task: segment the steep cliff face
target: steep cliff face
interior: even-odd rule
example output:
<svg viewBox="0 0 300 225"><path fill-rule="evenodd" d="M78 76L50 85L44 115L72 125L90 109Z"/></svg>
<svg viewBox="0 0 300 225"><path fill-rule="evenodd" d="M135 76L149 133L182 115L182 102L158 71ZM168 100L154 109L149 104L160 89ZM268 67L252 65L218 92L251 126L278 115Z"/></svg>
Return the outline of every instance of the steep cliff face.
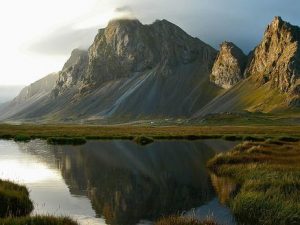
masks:
<svg viewBox="0 0 300 225"><path fill-rule="evenodd" d="M275 17L271 24L267 27L262 41L255 50L251 62L245 72L246 75L251 75L253 79L263 85L266 83L270 83L272 88L278 88L283 93L289 93L291 97L290 100L291 105L296 103L300 93L299 81L300 75L300 28L292 25L284 21L279 17Z"/></svg>
<svg viewBox="0 0 300 225"><path fill-rule="evenodd" d="M211 81L217 85L225 89L229 89L243 79L243 75L247 60L247 56L242 52L243 51L231 42L223 42L220 47L220 51L214 64L212 69L212 73L210 77Z"/></svg>
<svg viewBox="0 0 300 225"><path fill-rule="evenodd" d="M88 52L85 50L76 49L74 50L73 50L70 57L62 69L63 70L59 72L59 75L56 86L52 93L53 96L56 97L63 94L65 90L75 85L82 80L82 78L86 72L88 63Z"/></svg>

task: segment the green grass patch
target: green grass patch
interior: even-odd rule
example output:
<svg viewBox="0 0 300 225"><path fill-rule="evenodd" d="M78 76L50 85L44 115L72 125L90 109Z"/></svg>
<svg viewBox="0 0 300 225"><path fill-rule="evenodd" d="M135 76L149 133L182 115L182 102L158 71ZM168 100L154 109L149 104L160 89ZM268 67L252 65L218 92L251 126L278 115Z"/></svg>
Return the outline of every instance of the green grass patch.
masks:
<svg viewBox="0 0 300 225"><path fill-rule="evenodd" d="M66 137L51 137L47 139L47 143L53 145L82 145L86 143L86 139L84 138L76 137L72 138Z"/></svg>
<svg viewBox="0 0 300 225"><path fill-rule="evenodd" d="M209 219L207 220L202 221L192 217L178 216L170 216L161 219L154 223L154 225L217 225L214 221Z"/></svg>
<svg viewBox="0 0 300 225"><path fill-rule="evenodd" d="M264 142L245 142L235 147L232 151L225 153L221 153L208 162L208 167L217 175L223 177L230 177L234 179L240 188L237 190L237 194L231 197L229 204L238 222L242 224L272 225L276 224L289 225L293 225L300 224L300 142L287 142L268 140Z"/></svg>
<svg viewBox="0 0 300 225"><path fill-rule="evenodd" d="M0 224L3 225L78 225L78 223L74 221L67 217L58 217L58 218L50 216L34 216L32 217L28 217L10 218L0 219Z"/></svg>
<svg viewBox="0 0 300 225"><path fill-rule="evenodd" d="M29 193L26 187L22 186L6 181L1 181L0 179L0 217L17 216L24 216L29 214L33 209L33 204L29 198Z"/></svg>

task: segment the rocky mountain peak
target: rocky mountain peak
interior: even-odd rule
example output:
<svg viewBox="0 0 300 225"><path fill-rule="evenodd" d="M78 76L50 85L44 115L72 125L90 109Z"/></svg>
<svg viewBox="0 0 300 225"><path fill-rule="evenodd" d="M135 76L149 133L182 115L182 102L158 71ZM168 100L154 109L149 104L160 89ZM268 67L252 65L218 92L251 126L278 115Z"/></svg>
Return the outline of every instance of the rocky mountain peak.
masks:
<svg viewBox="0 0 300 225"><path fill-rule="evenodd" d="M291 95L291 104L298 101L300 93L296 90L299 90L300 68L300 48L299 44L300 40L300 28L282 20L280 17L275 17L271 24L267 27L262 41L256 48L253 54L252 59L245 73L251 76L262 85L266 83L270 83L272 87L278 88L283 93L287 93Z"/></svg>
<svg viewBox="0 0 300 225"><path fill-rule="evenodd" d="M270 25L273 29L280 29L281 26L285 23L280 16L275 16L273 20Z"/></svg>
<svg viewBox="0 0 300 225"><path fill-rule="evenodd" d="M247 58L243 51L231 42L224 41L220 46L220 51L215 61L210 78L212 82L213 82L217 85L222 87L226 89L230 88L240 81L243 77L243 73L246 64Z"/></svg>
<svg viewBox="0 0 300 225"><path fill-rule="evenodd" d="M62 70L65 70L71 67L72 66L76 65L80 59L87 56L87 50L78 49L74 49L71 53L71 56L70 57L64 65Z"/></svg>
<svg viewBox="0 0 300 225"><path fill-rule="evenodd" d="M211 63L210 61L214 58L215 50L198 39L192 37L187 34L179 27L165 20L157 21L149 25L143 25L137 20L121 20L112 20L105 29L101 29L96 37L94 42L89 51L89 64L85 81L87 85L93 84L93 85L120 78L131 77L137 73L141 73L159 66L160 74L164 75L170 74L173 67L192 62L198 58L208 61L208 68Z"/></svg>

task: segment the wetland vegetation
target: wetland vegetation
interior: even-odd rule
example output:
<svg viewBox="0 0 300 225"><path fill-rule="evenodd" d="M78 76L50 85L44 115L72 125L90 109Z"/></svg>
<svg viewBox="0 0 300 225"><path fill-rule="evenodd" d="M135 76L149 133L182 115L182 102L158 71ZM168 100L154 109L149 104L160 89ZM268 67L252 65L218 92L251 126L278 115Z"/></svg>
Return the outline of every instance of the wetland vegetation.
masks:
<svg viewBox="0 0 300 225"><path fill-rule="evenodd" d="M245 142L237 146L232 150L226 153L221 153L208 162L208 167L218 176L233 178L237 184L238 188L235 193L232 193L229 204L237 220L242 224L262 224L266 225L283 224L295 225L300 223L300 143L288 138L279 138L280 141L269 140L265 142Z"/></svg>

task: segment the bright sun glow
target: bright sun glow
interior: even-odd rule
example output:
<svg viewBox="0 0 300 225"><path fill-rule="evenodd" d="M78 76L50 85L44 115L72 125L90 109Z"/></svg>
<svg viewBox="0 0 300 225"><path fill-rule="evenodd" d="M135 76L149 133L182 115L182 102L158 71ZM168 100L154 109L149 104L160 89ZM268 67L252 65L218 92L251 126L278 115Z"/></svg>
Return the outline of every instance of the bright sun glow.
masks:
<svg viewBox="0 0 300 225"><path fill-rule="evenodd" d="M1 179L8 180L24 184L32 183L36 183L60 179L60 177L61 177L59 173L52 170L51 170L44 165L40 163L36 162L31 163L19 161L20 160L7 160L3 161L0 161L0 175ZM14 168L13 170L10 168Z"/></svg>
<svg viewBox="0 0 300 225"><path fill-rule="evenodd" d="M12 0L0 2L1 52L1 62L0 85L21 84L29 84L46 75L52 72L59 71L62 67L69 54L61 55L53 55L39 54L26 50L30 44L37 42L58 30L62 27L66 27L72 29L86 29L95 26L99 28L104 27L111 18L115 16L114 8L114 4L109 1L99 0L54 0L50 1L30 0ZM75 48L79 46L71 46Z"/></svg>

